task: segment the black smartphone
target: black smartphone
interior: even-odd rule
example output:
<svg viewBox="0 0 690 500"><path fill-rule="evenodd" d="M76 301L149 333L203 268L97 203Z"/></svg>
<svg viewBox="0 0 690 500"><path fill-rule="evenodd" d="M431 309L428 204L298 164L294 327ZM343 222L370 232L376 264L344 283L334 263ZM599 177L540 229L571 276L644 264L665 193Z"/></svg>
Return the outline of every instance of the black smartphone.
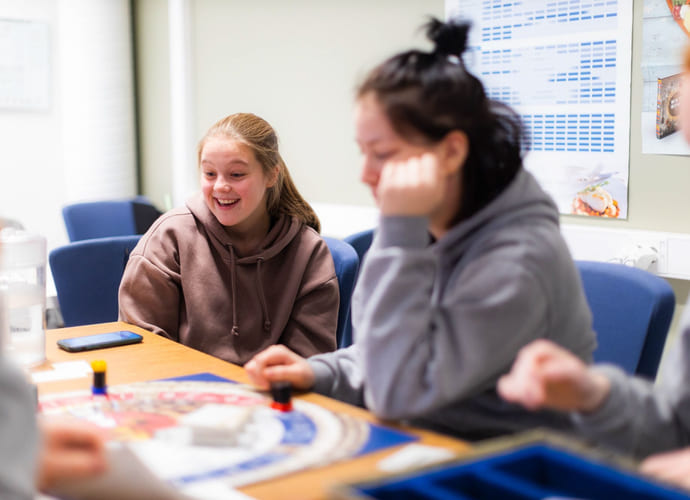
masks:
<svg viewBox="0 0 690 500"><path fill-rule="evenodd" d="M58 346L63 349L70 352L75 352L98 349L117 346L141 342L144 337L131 331L118 331L100 334L62 339L57 341Z"/></svg>

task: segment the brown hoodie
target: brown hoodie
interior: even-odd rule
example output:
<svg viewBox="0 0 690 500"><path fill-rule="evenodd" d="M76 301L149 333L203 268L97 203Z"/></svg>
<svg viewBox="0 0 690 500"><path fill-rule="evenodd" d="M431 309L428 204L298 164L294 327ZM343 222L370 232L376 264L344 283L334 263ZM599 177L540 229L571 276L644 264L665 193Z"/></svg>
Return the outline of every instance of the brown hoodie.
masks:
<svg viewBox="0 0 690 500"><path fill-rule="evenodd" d="M255 255L239 257L234 253L232 240L206 205L200 194L188 200L186 208L174 209L161 216L142 238L131 254L119 290L119 313L120 319L228 361L241 365L271 344L283 344L304 357L335 350L339 292L333 261L327 245L313 229L291 217L281 216L275 221Z"/></svg>

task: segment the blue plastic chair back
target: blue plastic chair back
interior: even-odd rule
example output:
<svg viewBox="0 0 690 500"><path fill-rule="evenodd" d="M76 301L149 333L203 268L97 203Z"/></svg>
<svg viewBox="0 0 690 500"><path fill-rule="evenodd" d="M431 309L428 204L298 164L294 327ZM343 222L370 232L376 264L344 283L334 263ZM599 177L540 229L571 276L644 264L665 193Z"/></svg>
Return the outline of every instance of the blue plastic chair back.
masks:
<svg viewBox="0 0 690 500"><path fill-rule="evenodd" d="M58 301L63 318L65 327L96 323L116 321L118 317L118 292L120 283L129 255L140 239L142 235L130 235L86 240L75 242L53 249L49 255L49 262L57 292Z"/></svg>
<svg viewBox="0 0 690 500"><path fill-rule="evenodd" d="M87 202L73 204L63 207L62 212L69 239L72 242L103 237L120 236L143 234L162 213L143 196L130 199Z"/></svg>
<svg viewBox="0 0 690 500"><path fill-rule="evenodd" d="M576 261L589 305L593 315L593 327L597 335L598 347L593 354L595 362L608 362L621 366L627 373L652 378L656 376L675 306L675 297L671 286L662 278L644 270L612 263L585 261Z"/></svg>
<svg viewBox="0 0 690 500"><path fill-rule="evenodd" d="M362 263L367 252L372 243L374 231L373 229L369 229L348 236L343 239L352 246L356 251L359 257L361 263Z"/></svg>
<svg viewBox="0 0 690 500"><path fill-rule="evenodd" d="M354 248L358 255L361 268L365 256L372 242L374 233L374 229L369 229L348 236L344 238L344 241L350 244ZM341 343L339 343L339 347L346 347L352 344L353 340L351 314L348 314L348 322L344 325Z"/></svg>
<svg viewBox="0 0 690 500"><path fill-rule="evenodd" d="M325 236L323 238L327 244L333 258L336 274L338 278L340 298L337 330L336 334L337 346L342 347L345 341L344 336L348 336L348 344L351 343L350 322L350 306L352 294L359 266L359 259L356 251L351 245L339 239Z"/></svg>

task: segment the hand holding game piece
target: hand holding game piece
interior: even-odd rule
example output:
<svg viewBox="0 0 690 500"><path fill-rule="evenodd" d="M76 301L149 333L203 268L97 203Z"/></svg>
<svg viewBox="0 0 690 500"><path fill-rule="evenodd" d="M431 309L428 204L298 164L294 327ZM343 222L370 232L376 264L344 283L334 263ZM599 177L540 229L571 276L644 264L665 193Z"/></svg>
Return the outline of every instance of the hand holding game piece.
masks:
<svg viewBox="0 0 690 500"><path fill-rule="evenodd" d="M58 483L65 480L80 479L95 476L103 473L107 467L105 451L105 445L97 429L87 425L82 421L76 421L56 419L45 419L40 422L43 440L39 456L37 487L42 491L48 491Z"/></svg>
<svg viewBox="0 0 690 500"><path fill-rule="evenodd" d="M277 382L271 383L271 392L273 400L271 404L271 408L284 412L292 411L291 394L292 390L291 383L283 381L281 382Z"/></svg>
<svg viewBox="0 0 690 500"><path fill-rule="evenodd" d="M290 382L293 388L300 390L307 390L314 386L314 374L311 367L306 360L282 345L273 345L253 357L244 367L252 383L261 390L268 390L271 383L282 381Z"/></svg>

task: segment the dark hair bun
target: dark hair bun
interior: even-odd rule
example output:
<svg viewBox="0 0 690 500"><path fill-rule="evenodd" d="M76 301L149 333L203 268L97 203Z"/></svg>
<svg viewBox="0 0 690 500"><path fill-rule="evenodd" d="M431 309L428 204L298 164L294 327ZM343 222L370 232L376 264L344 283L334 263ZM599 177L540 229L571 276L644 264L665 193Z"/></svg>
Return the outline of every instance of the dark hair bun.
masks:
<svg viewBox="0 0 690 500"><path fill-rule="evenodd" d="M460 56L466 50L467 39L470 26L469 22L450 21L446 23L432 17L425 26L426 34L427 38L433 42L435 47L433 52L444 56L451 55Z"/></svg>

